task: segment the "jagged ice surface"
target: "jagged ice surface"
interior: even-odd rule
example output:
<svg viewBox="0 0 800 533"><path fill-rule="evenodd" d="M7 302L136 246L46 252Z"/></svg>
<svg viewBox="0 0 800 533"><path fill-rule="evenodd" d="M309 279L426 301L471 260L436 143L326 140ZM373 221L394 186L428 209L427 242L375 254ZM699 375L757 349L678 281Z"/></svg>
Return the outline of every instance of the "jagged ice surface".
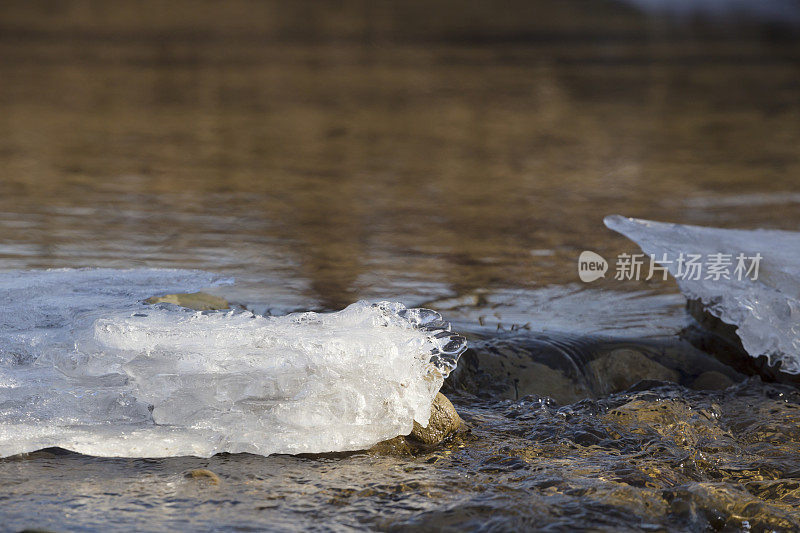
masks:
<svg viewBox="0 0 800 533"><path fill-rule="evenodd" d="M262 317L246 311L194 312L170 304L146 305L141 301L152 295L193 291L231 281L199 271L82 269L0 273L0 457L56 446L95 456L156 457L185 455L208 456L221 452L282 453L310 453L364 449L378 442L411 431L414 421L427 424L432 400L465 347L464 338L453 334L437 312L421 309L408 309L400 304L359 302L335 313L301 313L278 317Z"/></svg>
<svg viewBox="0 0 800 533"><path fill-rule="evenodd" d="M708 280L704 274L700 280L675 278L681 290L689 299L699 299L710 313L727 323L735 325L743 346L751 356L767 355L771 362L780 362L783 371L795 374L800 373L800 233L772 230L732 230L654 222L615 215L604 218L606 226L626 236L638 244L644 252L659 258L665 253L673 260L681 253L713 254L718 253L752 256L759 252L763 256L757 281L746 278L739 280L733 275L730 279ZM668 267L674 277L677 266L674 262Z"/></svg>

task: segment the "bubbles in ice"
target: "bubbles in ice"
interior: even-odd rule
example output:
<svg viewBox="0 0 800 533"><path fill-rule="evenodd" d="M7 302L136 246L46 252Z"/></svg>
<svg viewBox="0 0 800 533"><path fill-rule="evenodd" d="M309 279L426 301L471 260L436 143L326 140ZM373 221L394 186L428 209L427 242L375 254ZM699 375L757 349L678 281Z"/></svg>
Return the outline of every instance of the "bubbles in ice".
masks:
<svg viewBox="0 0 800 533"><path fill-rule="evenodd" d="M737 333L748 353L753 356L766 355L774 362L780 362L782 371L796 374L800 372L800 233L772 230L735 230L662 223L610 215L604 220L607 226L635 241L646 254L654 254L657 259L665 254L674 259L681 253L701 254L705 257L715 253L752 256L761 255L758 278L754 280L747 276L716 279L706 279L706 274L697 280L677 277L678 286L688 298L701 300L708 311L725 322L737 326ZM667 265L672 275L676 275L677 263Z"/></svg>
<svg viewBox="0 0 800 533"><path fill-rule="evenodd" d="M262 454L340 451L366 448L382 440L410 432L414 422L427 423L432 400L467 344L464 338L450 332L450 325L435 311L406 308L400 304L358 302L336 313L300 313L279 317L263 317L246 311L194 312L170 304L146 305L141 301L155 294L193 291L230 281L197 271L96 269L0 273L0 455L4 456L54 446L98 456L155 457L181 455L207 456L221 452L248 452Z"/></svg>

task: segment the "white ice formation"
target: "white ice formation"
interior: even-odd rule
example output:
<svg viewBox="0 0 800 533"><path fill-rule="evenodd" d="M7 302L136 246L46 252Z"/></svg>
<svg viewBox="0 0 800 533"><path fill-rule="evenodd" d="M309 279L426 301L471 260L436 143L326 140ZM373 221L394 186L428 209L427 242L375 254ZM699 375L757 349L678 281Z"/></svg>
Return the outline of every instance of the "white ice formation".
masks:
<svg viewBox="0 0 800 533"><path fill-rule="evenodd" d="M794 374L800 373L800 233L772 230L733 230L654 222L613 215L605 218L605 225L636 242L645 253L662 259L665 253L672 264L665 264L687 298L700 300L711 314L730 324L737 326L737 334L747 352L752 356L767 355L772 363L780 363L782 371ZM706 265L710 256L721 253L727 259L729 255L732 263L727 269L729 280L704 271L699 277L681 275L677 258L682 254L701 254ZM748 270L754 262L758 262L758 275L754 270L744 275L734 274L740 253L746 258L761 256L760 261L746 260Z"/></svg>
<svg viewBox="0 0 800 533"><path fill-rule="evenodd" d="M146 305L142 300L154 295L197 290L231 282L204 272L180 270L59 269L0 273L0 457L56 446L90 455L130 457L207 456L220 452L281 453L311 453L365 449L380 441L410 432L414 421L427 424L431 402L467 344L463 337L450 333L450 326L435 311L406 308L400 304L358 302L337 313L296 313L280 317L262 317L246 311L193 312L170 304Z"/></svg>

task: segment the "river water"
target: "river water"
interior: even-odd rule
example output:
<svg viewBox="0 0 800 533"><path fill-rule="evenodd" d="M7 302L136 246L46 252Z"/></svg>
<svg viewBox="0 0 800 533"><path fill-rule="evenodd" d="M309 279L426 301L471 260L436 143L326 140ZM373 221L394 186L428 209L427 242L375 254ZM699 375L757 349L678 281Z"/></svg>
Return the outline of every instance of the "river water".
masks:
<svg viewBox="0 0 800 533"><path fill-rule="evenodd" d="M467 370L494 354L511 364L474 377L463 373L445 387L471 432L427 454L396 456L362 452L318 457L220 455L207 459L98 459L54 449L0 461L0 528L68 530L144 529L477 529L800 529L800 396L794 386L768 384L689 345L683 332L693 324L674 282L602 280L581 284L575 262L583 249L611 258L638 248L602 225L607 213L728 228L800 229L800 43L797 4L773 2L739 17L733 12L661 13L649 2L565 1L477 3L275 3L105 2L76 1L9 4L0 16L0 270L95 266L198 268L237 278L237 285L217 292L262 314L339 309L359 299L387 299L436 308L473 344L461 363ZM183 476L192 468L207 468L219 476L218 484Z"/></svg>

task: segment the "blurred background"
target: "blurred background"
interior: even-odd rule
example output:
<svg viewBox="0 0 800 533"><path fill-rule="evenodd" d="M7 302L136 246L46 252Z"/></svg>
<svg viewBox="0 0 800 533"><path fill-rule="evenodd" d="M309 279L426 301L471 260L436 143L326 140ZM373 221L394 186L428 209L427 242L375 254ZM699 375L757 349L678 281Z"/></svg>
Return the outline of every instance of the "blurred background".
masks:
<svg viewBox="0 0 800 533"><path fill-rule="evenodd" d="M610 255L636 248L602 226L602 216L613 213L679 222L729 227L799 229L800 213L800 2L793 0L502 0L493 2L353 1L40 1L2 2L0 12L0 269L92 266L201 268L236 276L240 293L271 311L339 308L359 298L391 298L414 304L434 299L554 286L575 287L577 255L586 248ZM675 292L664 284L647 290Z"/></svg>

